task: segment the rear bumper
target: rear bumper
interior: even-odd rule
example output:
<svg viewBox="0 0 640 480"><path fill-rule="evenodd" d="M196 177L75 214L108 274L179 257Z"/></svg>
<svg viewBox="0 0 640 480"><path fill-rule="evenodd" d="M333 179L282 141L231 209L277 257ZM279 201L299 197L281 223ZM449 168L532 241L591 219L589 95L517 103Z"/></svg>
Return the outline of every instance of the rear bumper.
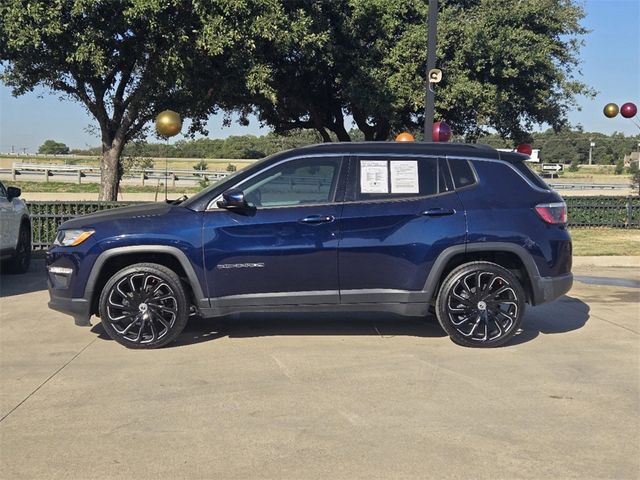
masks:
<svg viewBox="0 0 640 480"><path fill-rule="evenodd" d="M50 299L48 303L48 307L54 310L73 316L76 325L81 326L90 326L90 304L88 300L83 298L75 298L59 297L54 294L55 290L49 289Z"/></svg>
<svg viewBox="0 0 640 480"><path fill-rule="evenodd" d="M569 273L564 275L553 277L538 277L532 281L532 288L533 292L532 305L538 305L550 302L558 298L566 293L571 289L573 282L573 273Z"/></svg>

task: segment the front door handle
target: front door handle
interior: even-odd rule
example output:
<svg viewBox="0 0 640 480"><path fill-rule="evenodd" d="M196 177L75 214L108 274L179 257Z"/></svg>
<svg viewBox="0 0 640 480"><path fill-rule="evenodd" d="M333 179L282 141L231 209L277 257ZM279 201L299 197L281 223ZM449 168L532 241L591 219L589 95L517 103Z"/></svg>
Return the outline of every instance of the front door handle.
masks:
<svg viewBox="0 0 640 480"><path fill-rule="evenodd" d="M452 215L456 213L456 209L438 208L431 208L433 209L429 209L422 212L422 215L426 216L435 217L447 216Z"/></svg>
<svg viewBox="0 0 640 480"><path fill-rule="evenodd" d="M335 220L335 216L319 215L310 215L310 216L303 218L298 221L301 223L314 224L329 223Z"/></svg>

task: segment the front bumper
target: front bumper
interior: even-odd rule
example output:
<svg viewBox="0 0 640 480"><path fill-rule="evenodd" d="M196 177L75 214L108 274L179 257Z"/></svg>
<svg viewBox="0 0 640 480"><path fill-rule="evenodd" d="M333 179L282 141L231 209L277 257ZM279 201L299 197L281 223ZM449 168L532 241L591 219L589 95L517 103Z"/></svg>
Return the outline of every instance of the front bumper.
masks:
<svg viewBox="0 0 640 480"><path fill-rule="evenodd" d="M538 305L550 302L558 298L566 293L571 289L573 282L573 276L572 272L567 274L554 277L538 277L532 280L532 286L533 293L532 304L534 305Z"/></svg>
<svg viewBox="0 0 640 480"><path fill-rule="evenodd" d="M48 303L48 307L54 310L73 316L76 325L81 326L90 326L90 303L87 299L81 298L74 298L60 297L55 295L55 290L49 288L50 300Z"/></svg>

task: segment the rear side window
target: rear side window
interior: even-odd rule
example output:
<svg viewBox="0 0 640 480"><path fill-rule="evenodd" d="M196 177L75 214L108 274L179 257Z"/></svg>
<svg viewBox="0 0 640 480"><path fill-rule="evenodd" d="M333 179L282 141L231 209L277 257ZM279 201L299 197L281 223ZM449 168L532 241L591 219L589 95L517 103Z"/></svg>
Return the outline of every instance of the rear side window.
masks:
<svg viewBox="0 0 640 480"><path fill-rule="evenodd" d="M454 182L456 188L462 188L476 183L476 179L468 161L464 160L450 160L449 164Z"/></svg>
<svg viewBox="0 0 640 480"><path fill-rule="evenodd" d="M393 199L400 198L432 195L448 190L444 184L441 189L438 159L434 158L411 158L401 159L360 158L356 160L355 200Z"/></svg>
<svg viewBox="0 0 640 480"><path fill-rule="evenodd" d="M519 161L512 164L517 170L535 185L540 188L547 190L549 189L549 187L540 176L533 171L524 161Z"/></svg>

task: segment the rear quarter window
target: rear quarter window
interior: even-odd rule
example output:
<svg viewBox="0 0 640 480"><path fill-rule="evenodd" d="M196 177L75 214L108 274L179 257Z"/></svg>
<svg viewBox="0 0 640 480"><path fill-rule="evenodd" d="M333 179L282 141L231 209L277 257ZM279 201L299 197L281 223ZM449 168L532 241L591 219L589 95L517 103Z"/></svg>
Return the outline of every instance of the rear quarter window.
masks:
<svg viewBox="0 0 640 480"><path fill-rule="evenodd" d="M537 187L547 190L550 188L539 175L535 172L523 161L519 161L512 164L516 169Z"/></svg>
<svg viewBox="0 0 640 480"><path fill-rule="evenodd" d="M467 160L458 160L454 159L449 161L449 164L455 187L459 189L465 187L472 185L476 182L475 176L472 169Z"/></svg>

